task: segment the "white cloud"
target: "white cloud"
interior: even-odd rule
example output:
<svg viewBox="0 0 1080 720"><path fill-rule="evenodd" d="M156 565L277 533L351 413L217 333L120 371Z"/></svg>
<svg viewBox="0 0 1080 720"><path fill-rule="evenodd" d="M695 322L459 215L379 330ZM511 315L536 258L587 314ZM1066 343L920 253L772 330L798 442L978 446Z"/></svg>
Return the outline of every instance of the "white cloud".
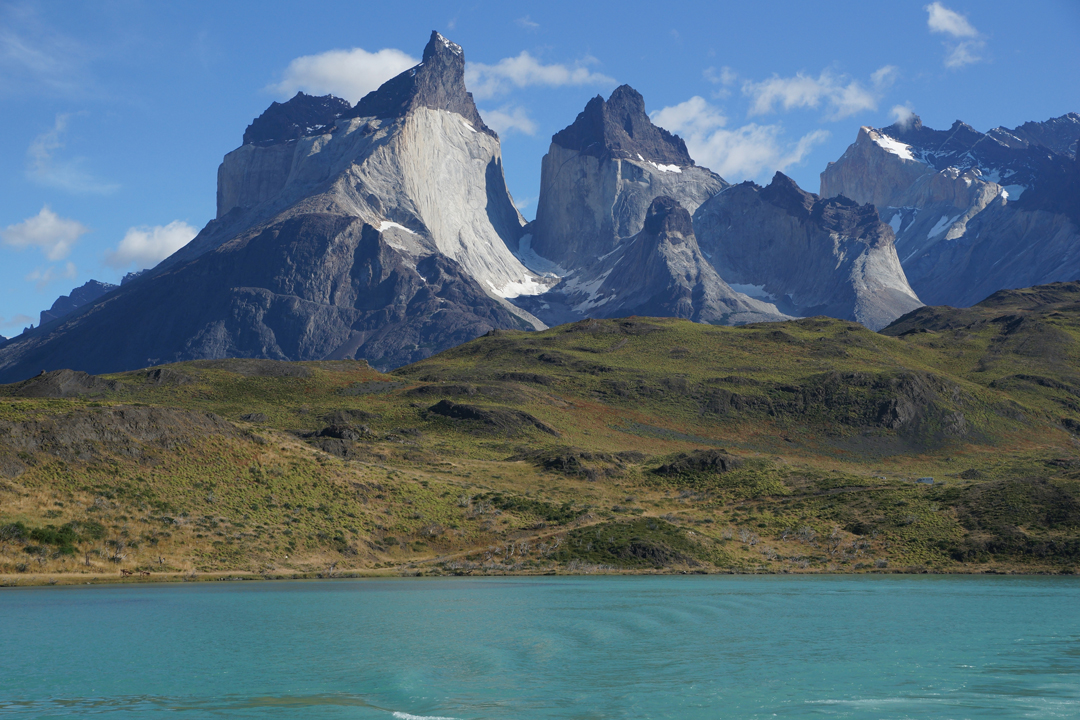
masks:
<svg viewBox="0 0 1080 720"><path fill-rule="evenodd" d="M115 250L107 252L105 261L108 266L121 270L126 269L134 265L136 270L152 267L191 241L198 234L196 229L182 221L174 221L164 226L142 226L130 228Z"/></svg>
<svg viewBox="0 0 1080 720"><path fill-rule="evenodd" d="M683 137L691 156L700 164L713 170L730 181L758 178L801 162L812 149L828 137L828 132L819 130L809 133L793 143L783 141L783 126L749 124L733 130L725 129L727 120L719 110L700 97L696 96L678 105L664 108L652 115L653 122Z"/></svg>
<svg viewBox="0 0 1080 720"><path fill-rule="evenodd" d="M94 176L83 169L85 160L81 158L65 159L58 157L58 151L65 147L64 138L71 115L62 113L57 115L53 128L37 136L31 143L27 150L27 175L31 180L46 186L80 194L110 194L119 188L118 184L106 182Z"/></svg>
<svg viewBox="0 0 1080 720"><path fill-rule="evenodd" d="M514 201L515 207L520 211L532 205L539 198L535 197L527 197L518 199Z"/></svg>
<svg viewBox="0 0 1080 720"><path fill-rule="evenodd" d="M734 84L737 79L737 75L730 67L724 66L718 70L714 67L708 67L703 72L703 77L708 81L715 84L719 84L725 86L730 86Z"/></svg>
<svg viewBox="0 0 1080 720"><path fill-rule="evenodd" d="M651 118L654 123L672 132L696 135L704 135L727 124L727 119L718 108L711 105L703 98L699 96L694 96L688 100L675 106L667 107L653 113Z"/></svg>
<svg viewBox="0 0 1080 720"><path fill-rule="evenodd" d="M87 227L77 221L60 217L45 205L38 214L19 223L7 226L0 234L5 244L17 248L38 247L49 261L56 261L67 257L78 238L89 231Z"/></svg>
<svg viewBox="0 0 1080 720"><path fill-rule="evenodd" d="M829 119L836 120L867 110L875 110L881 94L894 82L898 72L896 66L887 65L874 72L871 76L872 88L865 88L857 80L850 80L845 76L837 76L826 69L816 78L800 72L793 77L783 78L776 76L760 82L746 82L743 86L743 93L751 98L750 116L772 113L780 109L787 111L797 108L811 107L816 108L824 104L830 108Z"/></svg>
<svg viewBox="0 0 1080 720"><path fill-rule="evenodd" d="M529 15L517 19L515 22L517 25L528 30L534 30L539 28L539 24L532 20Z"/></svg>
<svg viewBox="0 0 1080 720"><path fill-rule="evenodd" d="M536 124L528 115L526 110L521 107L504 106L496 110L490 110L480 111L485 123L501 135L516 131L530 136L535 135L537 128Z"/></svg>
<svg viewBox="0 0 1080 720"><path fill-rule="evenodd" d="M421 62L398 49L386 48L373 53L358 48L347 50L331 50L320 54L299 57L291 61L285 70L281 81L271 86L271 90L283 97L291 97L300 90L314 95L332 94L354 103L389 79Z"/></svg>
<svg viewBox="0 0 1080 720"><path fill-rule="evenodd" d="M55 266L50 266L44 269L38 268L28 274L25 278L28 282L35 282L37 290L40 290L49 284L56 280L62 279L73 280L77 275L76 266L71 262L66 262L62 270L58 270Z"/></svg>
<svg viewBox="0 0 1080 720"><path fill-rule="evenodd" d="M527 51L522 51L518 56L504 59L493 65L478 63L467 63L465 75L466 85L477 99L487 99L506 92L513 87L544 86L551 87L591 85L614 85L616 81L608 76L590 71L585 65L597 62L592 58L585 58L573 67L562 64L544 65Z"/></svg>
<svg viewBox="0 0 1080 720"><path fill-rule="evenodd" d="M952 46L946 57L944 62L946 67L951 68L958 68L981 61L982 57L979 53L985 45L985 42L981 40L973 40L960 42Z"/></svg>
<svg viewBox="0 0 1080 720"><path fill-rule="evenodd" d="M875 88L882 91L892 86L899 75L899 69L893 65L887 65L880 68L871 74L871 80Z"/></svg>
<svg viewBox="0 0 1080 720"><path fill-rule="evenodd" d="M947 52L944 62L945 66L952 69L979 62L982 58L980 53L986 44L979 33L966 17L946 7L939 2L934 2L924 7L928 14L928 27L931 33L937 33L949 35L954 39L944 42Z"/></svg>
<svg viewBox="0 0 1080 720"><path fill-rule="evenodd" d="M948 34L957 37L978 37L978 32L970 23L965 16L947 8L939 2L934 2L924 7L928 14L928 25L931 32Z"/></svg>
<svg viewBox="0 0 1080 720"><path fill-rule="evenodd" d="M906 128L914 118L915 114L910 104L904 105L897 105L892 108L891 113L895 124L899 124L901 128Z"/></svg>

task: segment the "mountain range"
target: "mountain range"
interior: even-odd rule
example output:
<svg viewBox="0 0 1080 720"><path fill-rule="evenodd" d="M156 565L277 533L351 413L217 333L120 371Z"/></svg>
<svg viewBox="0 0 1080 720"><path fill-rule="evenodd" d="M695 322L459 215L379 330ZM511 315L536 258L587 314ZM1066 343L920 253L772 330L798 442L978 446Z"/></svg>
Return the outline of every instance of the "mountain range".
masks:
<svg viewBox="0 0 1080 720"><path fill-rule="evenodd" d="M537 219L527 224L515 207L504 181L499 137L483 121L464 82L464 51L434 31L419 63L351 105L342 99L299 94L285 103L274 103L244 131L242 146L226 155L218 170L217 214L190 243L157 266L115 287L92 280L42 313L40 326L0 344L0 382L66 367L100 374L184 360L244 357L295 360L365 359L381 371L405 365L495 330L533 330L592 317L667 316L714 324L747 324L824 314L879 330L927 303L969 306L1000 289L1080 278L1080 162L1077 158L1078 114L981 133L958 121L947 131L927 129L916 116L883 129L861 128L853 145L822 173L819 194L808 193L779 172L765 188L752 183L731 184L692 159L683 140L651 122L642 95L627 85L591 100L572 123L554 135L542 163Z"/></svg>

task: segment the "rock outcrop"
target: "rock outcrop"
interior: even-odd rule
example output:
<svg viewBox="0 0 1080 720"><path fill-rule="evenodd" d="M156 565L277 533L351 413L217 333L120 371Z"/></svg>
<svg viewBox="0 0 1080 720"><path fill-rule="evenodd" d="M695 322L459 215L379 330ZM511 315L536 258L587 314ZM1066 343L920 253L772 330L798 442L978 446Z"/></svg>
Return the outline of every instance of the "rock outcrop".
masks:
<svg viewBox="0 0 1080 720"><path fill-rule="evenodd" d="M926 128L918 118L882 129L861 128L855 143L820 175L822 197L844 196L860 203L872 203L896 234L896 249L911 287L925 303L967 306L1002 288L1016 288L1076 278L1080 273L1080 257L1073 249L1079 240L1080 194L1073 191L1080 176L1075 158L1059 154L1043 142L1059 147L1065 144L1076 121L1068 116L1044 123L1029 123L1009 133L999 128L985 135L958 121L946 132Z"/></svg>
<svg viewBox="0 0 1080 720"><path fill-rule="evenodd" d="M736 289L775 304L783 312L799 316L822 315L857 321L876 331L923 304L909 286L897 256L892 229L881 221L874 207L840 197L827 200L801 190L792 179L778 172L766 188L749 181L729 188L703 203L694 214L694 228L701 248L720 275Z"/></svg>
<svg viewBox="0 0 1080 720"><path fill-rule="evenodd" d="M119 286L95 280L91 280L81 286L76 288L68 295L60 296L52 305L49 310L41 311L39 326L68 315L83 306L94 301Z"/></svg>
<svg viewBox="0 0 1080 720"><path fill-rule="evenodd" d="M732 325L788 319L773 304L753 299L734 291L717 273L698 247L690 214L673 198L661 196L654 199L647 210L641 231L625 240L603 258L567 278L545 295L517 299L538 316L557 322L567 322L584 318L613 318L634 315L683 318L703 323Z"/></svg>
<svg viewBox="0 0 1080 720"><path fill-rule="evenodd" d="M634 235L642 229L645 215L653 199L662 195L673 198L691 213L705 200L729 184L710 170L696 166L680 138L653 124L646 113L642 95L625 84L614 91L606 102L599 96L591 99L572 125L555 134L541 167L541 187L536 218L518 251L520 256L535 269L578 268L613 250L620 240Z"/></svg>
<svg viewBox="0 0 1080 720"><path fill-rule="evenodd" d="M393 78L350 110L337 99L300 95L267 111L247 129L245 145L227 155L218 172L218 216L190 243L153 270L42 330L30 331L0 350L0 380L19 380L44 369L70 368L101 373L184 359L238 357L284 359L364 358L381 370L405 364L499 328L538 328L544 325L505 298L543 291L552 283L527 270L508 250L521 236L524 223L505 187L498 137L483 124L464 86L464 57L461 48L433 32L421 64Z"/></svg>

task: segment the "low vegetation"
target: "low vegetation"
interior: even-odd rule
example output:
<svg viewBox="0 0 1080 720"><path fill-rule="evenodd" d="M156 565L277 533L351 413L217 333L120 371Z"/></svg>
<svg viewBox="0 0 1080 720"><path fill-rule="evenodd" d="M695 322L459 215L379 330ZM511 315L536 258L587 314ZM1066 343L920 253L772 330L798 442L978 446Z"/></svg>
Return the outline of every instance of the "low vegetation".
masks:
<svg viewBox="0 0 1080 720"><path fill-rule="evenodd" d="M60 370L0 388L0 582L83 582L118 578L307 577L318 575L621 572L1075 572L1080 565L1080 365L1080 289L1075 283L1000 293L974 309L921 309L878 334L850 322L820 318L729 328L664 319L588 320L539 333L497 332L387 375L360 361L289 363L251 359L187 362L101 377Z"/></svg>

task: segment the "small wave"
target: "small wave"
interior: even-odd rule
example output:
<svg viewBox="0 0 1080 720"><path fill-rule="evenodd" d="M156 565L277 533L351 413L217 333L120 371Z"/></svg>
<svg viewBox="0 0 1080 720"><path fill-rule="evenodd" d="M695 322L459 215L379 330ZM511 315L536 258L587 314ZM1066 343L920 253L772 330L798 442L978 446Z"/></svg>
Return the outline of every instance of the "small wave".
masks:
<svg viewBox="0 0 1080 720"><path fill-rule="evenodd" d="M395 711L392 716L399 719L397 720L458 720L454 718L439 716L427 716L413 715L408 713Z"/></svg>

